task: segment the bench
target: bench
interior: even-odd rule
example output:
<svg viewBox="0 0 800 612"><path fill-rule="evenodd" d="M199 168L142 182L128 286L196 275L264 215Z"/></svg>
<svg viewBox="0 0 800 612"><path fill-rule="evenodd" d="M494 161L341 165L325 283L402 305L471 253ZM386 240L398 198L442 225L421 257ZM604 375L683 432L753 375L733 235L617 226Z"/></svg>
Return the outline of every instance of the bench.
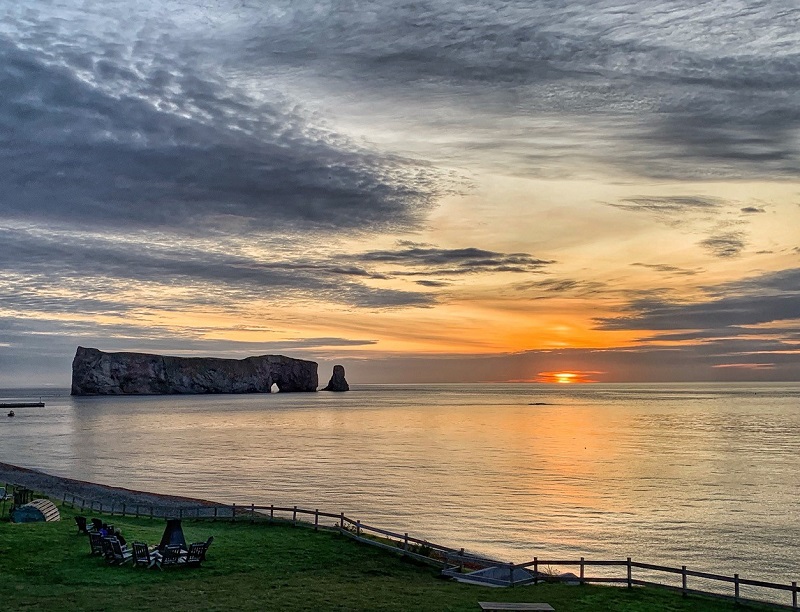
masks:
<svg viewBox="0 0 800 612"><path fill-rule="evenodd" d="M477 602L482 611L489 612L511 611L520 612L531 611L534 612L555 612L553 607L546 603L527 603L505 602Z"/></svg>

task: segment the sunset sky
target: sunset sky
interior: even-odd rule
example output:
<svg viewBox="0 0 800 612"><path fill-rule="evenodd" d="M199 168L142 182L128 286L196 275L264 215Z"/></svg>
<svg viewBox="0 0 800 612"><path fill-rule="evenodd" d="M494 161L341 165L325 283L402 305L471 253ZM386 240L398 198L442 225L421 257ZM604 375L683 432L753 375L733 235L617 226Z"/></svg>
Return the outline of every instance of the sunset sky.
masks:
<svg viewBox="0 0 800 612"><path fill-rule="evenodd" d="M480 1L356 2L233 0L15 0L0 7L0 386L68 385L75 347L234 358L275 352L319 361L325 381L333 363L344 363L350 382L800 380L800 11L795 0Z"/></svg>

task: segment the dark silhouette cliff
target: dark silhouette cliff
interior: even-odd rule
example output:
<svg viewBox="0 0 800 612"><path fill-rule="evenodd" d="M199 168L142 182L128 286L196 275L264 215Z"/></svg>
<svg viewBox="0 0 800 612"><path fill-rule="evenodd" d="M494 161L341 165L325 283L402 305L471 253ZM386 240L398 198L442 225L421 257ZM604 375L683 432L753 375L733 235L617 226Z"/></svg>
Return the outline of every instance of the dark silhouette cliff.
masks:
<svg viewBox="0 0 800 612"><path fill-rule="evenodd" d="M280 392L315 392L318 384L317 362L290 358L280 355L268 355L249 357L245 359L190 358L126 352L108 353L92 348L78 347L72 366L72 395L174 394L237 393L269 393L273 384L277 385Z"/></svg>

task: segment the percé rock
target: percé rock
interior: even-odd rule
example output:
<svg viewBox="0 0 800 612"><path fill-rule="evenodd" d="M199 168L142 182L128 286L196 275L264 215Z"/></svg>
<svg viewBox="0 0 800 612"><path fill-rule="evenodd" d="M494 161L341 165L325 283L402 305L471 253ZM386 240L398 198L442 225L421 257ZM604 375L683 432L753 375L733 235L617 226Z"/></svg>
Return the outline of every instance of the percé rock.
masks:
<svg viewBox="0 0 800 612"><path fill-rule="evenodd" d="M349 386L345 378L345 371L343 365L334 365L332 376L327 386L322 391L331 391L340 392L349 391Z"/></svg>
<svg viewBox="0 0 800 612"><path fill-rule="evenodd" d="M278 355L255 356L239 360L215 358L189 358L125 352L108 353L92 348L78 347L72 366L72 395L172 394L239 393L269 393L274 382L280 392L315 392L318 384L317 363Z"/></svg>

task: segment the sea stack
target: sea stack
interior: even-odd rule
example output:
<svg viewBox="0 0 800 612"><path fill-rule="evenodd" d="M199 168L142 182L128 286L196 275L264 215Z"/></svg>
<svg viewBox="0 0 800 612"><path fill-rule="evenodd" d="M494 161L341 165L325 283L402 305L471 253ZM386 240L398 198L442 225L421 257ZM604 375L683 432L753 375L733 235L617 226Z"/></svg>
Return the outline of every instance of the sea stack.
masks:
<svg viewBox="0 0 800 612"><path fill-rule="evenodd" d="M240 360L213 358L190 358L126 352L108 353L92 348L78 347L72 366L72 395L204 394L209 393L269 393L274 383L280 392L315 392L318 384L317 363L278 355L255 356Z"/></svg>
<svg viewBox="0 0 800 612"><path fill-rule="evenodd" d="M334 365L332 376L327 386L321 390L339 392L349 391L349 386L345 378L345 368L341 365Z"/></svg>

